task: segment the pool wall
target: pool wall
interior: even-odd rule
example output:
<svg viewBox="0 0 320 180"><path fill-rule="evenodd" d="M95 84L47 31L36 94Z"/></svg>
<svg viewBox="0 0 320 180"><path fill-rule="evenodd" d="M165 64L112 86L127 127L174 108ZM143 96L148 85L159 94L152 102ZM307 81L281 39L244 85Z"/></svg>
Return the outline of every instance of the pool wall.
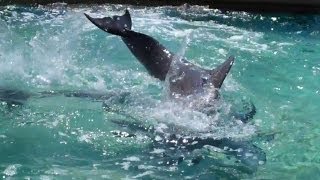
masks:
<svg viewBox="0 0 320 180"><path fill-rule="evenodd" d="M268 12L286 12L309 13L316 13L320 12L320 0L196 0L198 1L190 0L134 0L0 0L0 5L21 4L47 4L59 2L64 2L70 4L101 4L105 3L116 4L128 4L135 5L148 6L181 5L185 3L192 5L209 5L210 8L216 8L224 10L236 10L245 11Z"/></svg>

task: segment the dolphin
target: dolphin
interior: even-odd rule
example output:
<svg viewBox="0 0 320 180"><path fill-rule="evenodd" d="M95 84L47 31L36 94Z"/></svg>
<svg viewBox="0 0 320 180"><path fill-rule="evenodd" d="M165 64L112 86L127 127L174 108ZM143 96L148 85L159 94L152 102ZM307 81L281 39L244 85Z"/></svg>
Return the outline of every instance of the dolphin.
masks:
<svg viewBox="0 0 320 180"><path fill-rule="evenodd" d="M162 81L168 80L169 91L169 95L174 98L179 97L184 97L196 94L199 94L206 89L214 89L214 92L210 98L211 101L219 98L219 93L217 90L221 87L235 60L233 56L231 56L216 68L211 70L200 67L186 60L186 58L176 55L164 47L162 44L152 37L142 33L136 32L132 30L132 23L131 16L127 8L122 16L116 15L112 17L94 18L85 13L84 14L92 23L102 30L108 33L119 36L131 52L152 76ZM236 113L232 115L238 119L239 119L243 122L248 122L248 120L252 119L256 112L255 106L251 103L246 109L248 109L248 113Z"/></svg>
<svg viewBox="0 0 320 180"><path fill-rule="evenodd" d="M185 96L197 93L203 91L204 87L212 85L217 89L219 89L230 70L234 62L234 57L231 56L217 68L210 70L202 68L188 61L184 58L176 55L167 49L155 39L149 36L132 30L132 23L130 13L126 9L124 15L118 16L99 18L94 18L85 13L85 16L95 25L102 30L111 34L119 36L133 54L152 76L162 81L165 81L167 77L169 81L169 89L171 95L180 95ZM169 72L173 72L169 76Z"/></svg>
<svg viewBox="0 0 320 180"><path fill-rule="evenodd" d="M169 92L172 97L185 97L203 92L207 88L220 89L234 62L234 57L231 56L216 68L211 70L200 67L186 60L186 58L176 55L167 49L154 38L145 34L133 31L131 17L129 11L126 9L124 14L120 16L116 15L111 17L96 18L92 17L85 13L84 14L92 23L102 30L108 33L119 36L131 52L146 69L150 75L160 80L169 82ZM180 148L192 151L195 149L200 149L205 146L209 145L223 149L230 148L226 154L232 155L245 164L255 168L260 164L266 161L265 153L261 149L246 141L234 141L228 138L218 139L210 138L190 137L172 134L163 134L155 131L156 135L163 136L162 141L154 140L154 145L159 144L163 146ZM135 125L138 123L122 122L115 122L120 125L130 127L134 130L143 130L143 125ZM252 118L256 111L252 104L252 111L245 115L245 118ZM110 104L104 103L104 108L109 111L112 110ZM219 98L216 90L213 99ZM116 135L127 134L117 132ZM135 137L131 133L129 137ZM248 154L253 154L249 158ZM129 119L132 116L128 115ZM180 162L180 157L178 162Z"/></svg>

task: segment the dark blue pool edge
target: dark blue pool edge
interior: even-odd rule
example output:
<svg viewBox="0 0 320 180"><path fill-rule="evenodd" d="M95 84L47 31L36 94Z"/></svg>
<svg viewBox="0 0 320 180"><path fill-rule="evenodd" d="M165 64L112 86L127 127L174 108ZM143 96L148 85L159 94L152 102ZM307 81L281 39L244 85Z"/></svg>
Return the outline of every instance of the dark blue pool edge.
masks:
<svg viewBox="0 0 320 180"><path fill-rule="evenodd" d="M305 13L320 13L320 0L196 0L198 1L190 0L184 0L186 1L178 0L0 0L0 5L10 5L14 4L23 5L35 5L40 4L42 5L60 2L63 2L69 4L107 4L105 3L114 4L127 4L141 6L164 6L168 5L179 6L185 3L192 5L207 5L211 8L215 8L223 10L245 11L256 12L282 12Z"/></svg>

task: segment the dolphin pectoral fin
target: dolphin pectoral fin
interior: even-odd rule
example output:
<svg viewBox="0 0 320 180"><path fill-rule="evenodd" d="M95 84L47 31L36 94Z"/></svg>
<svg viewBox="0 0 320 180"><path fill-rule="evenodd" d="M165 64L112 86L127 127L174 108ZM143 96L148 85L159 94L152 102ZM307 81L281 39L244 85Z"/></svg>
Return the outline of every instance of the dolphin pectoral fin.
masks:
<svg viewBox="0 0 320 180"><path fill-rule="evenodd" d="M226 61L219 66L213 70L212 70L210 74L211 74L211 79L210 77L211 82L214 86L216 88L220 88L223 82L230 70L234 62L234 57L232 56L230 56Z"/></svg>
<svg viewBox="0 0 320 180"><path fill-rule="evenodd" d="M124 15L120 16L107 17L101 18L94 18L85 13L84 14L91 22L99 28L104 31L115 35L124 36L126 31L129 30L131 30L132 24L131 18L130 14L128 10L126 10Z"/></svg>

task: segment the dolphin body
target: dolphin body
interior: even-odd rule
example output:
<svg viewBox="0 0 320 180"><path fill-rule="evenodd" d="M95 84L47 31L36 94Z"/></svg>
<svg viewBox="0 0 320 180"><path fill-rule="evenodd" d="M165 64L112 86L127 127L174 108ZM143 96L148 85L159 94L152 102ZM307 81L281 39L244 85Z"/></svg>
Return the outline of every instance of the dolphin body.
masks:
<svg viewBox="0 0 320 180"><path fill-rule="evenodd" d="M169 82L169 92L172 97L184 97L203 92L207 87L212 88L219 89L231 68L234 62L234 57L230 56L226 61L214 69L210 70L202 68L193 64L182 57L175 55L153 38L149 36L132 30L132 23L129 11L125 9L125 13L121 16L106 17L102 18L94 18L85 13L85 16L95 25L102 30L114 35L120 36L122 40L127 46L132 53L146 69L150 75L160 80ZM173 147L190 151L201 148L207 145L213 146L222 149L227 149L226 154L234 156L244 164L255 170L258 166L266 161L266 155L261 149L249 142L243 141L236 141L226 138L221 139L192 137L185 137L180 135L170 134L163 134L156 134L162 136L161 141L154 140L154 146L159 145L169 147L168 150ZM123 122L113 122L123 126L129 127L134 130L139 130L146 131L142 124ZM256 111L252 104L252 109L246 116L244 122L253 117ZM110 111L110 104L104 103L105 109ZM211 98L215 99L219 97L217 94ZM179 157L177 163L181 160ZM129 137L135 136L131 134Z"/></svg>
<svg viewBox="0 0 320 180"><path fill-rule="evenodd" d="M226 61L216 68L212 70L208 70L195 65L185 59L186 58L179 57L168 50L155 39L147 35L131 30L132 26L131 16L128 10L126 10L124 15L118 16L99 18L94 18L85 13L85 15L91 22L99 28L108 33L120 36L123 41L132 53L146 69L149 73L149 74L162 81L166 80L167 77L169 81L169 88L171 95L176 95L176 94L184 96L200 92L204 89L204 87L213 85L216 89L220 88L234 62L234 58L231 56ZM172 74L168 75L170 72L174 72Z"/></svg>

